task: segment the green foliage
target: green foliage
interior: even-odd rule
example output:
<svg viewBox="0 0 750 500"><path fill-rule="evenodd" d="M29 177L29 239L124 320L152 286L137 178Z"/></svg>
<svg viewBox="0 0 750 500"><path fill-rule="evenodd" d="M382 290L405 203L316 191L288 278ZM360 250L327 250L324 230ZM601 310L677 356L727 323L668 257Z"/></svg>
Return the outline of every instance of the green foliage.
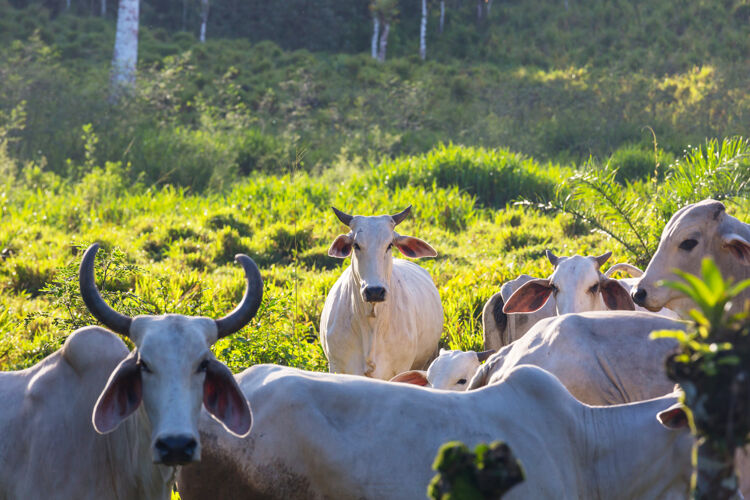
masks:
<svg viewBox="0 0 750 500"><path fill-rule="evenodd" d="M611 162L601 167L594 162L589 162L582 171L569 178L557 191L555 198L548 206L558 211L568 213L597 230L606 233L623 245L638 265L645 266L650 260L658 245L661 228L678 208L710 197L717 199L742 196L750 190L750 143L746 138L737 137L720 141L714 139L706 141L704 146L693 148L686 152L683 158L677 160L665 169L665 182L658 182L658 176L641 181L625 182L625 189L618 181L619 171L617 162Z"/></svg>
<svg viewBox="0 0 750 500"><path fill-rule="evenodd" d="M523 467L505 442L496 441L488 445L480 442L472 453L464 443L453 441L441 445L432 468L439 473L431 480L427 490L428 498L439 500L464 500L499 499L511 488L525 479Z"/></svg>
<svg viewBox="0 0 750 500"><path fill-rule="evenodd" d="M699 308L689 312L694 322L688 331L659 331L651 333L653 338L674 338L679 342L680 350L667 359L667 376L679 384L683 391L682 400L687 407L692 431L699 438L695 477L693 481L694 498L733 498L738 484L733 468L735 449L750 443L750 371L750 309L730 316L726 314L729 303L750 285L750 279L734 284L724 281L714 262L707 258L702 262L701 277L675 270L682 280L678 282L665 282L665 286L678 290L694 301Z"/></svg>

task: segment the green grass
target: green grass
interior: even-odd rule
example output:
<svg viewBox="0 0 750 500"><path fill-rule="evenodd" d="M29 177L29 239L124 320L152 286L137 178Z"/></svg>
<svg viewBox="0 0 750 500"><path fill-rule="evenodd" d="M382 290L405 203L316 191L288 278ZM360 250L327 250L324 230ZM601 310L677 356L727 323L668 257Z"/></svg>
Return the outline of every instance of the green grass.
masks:
<svg viewBox="0 0 750 500"><path fill-rule="evenodd" d="M413 215L399 227L399 232L423 238L438 250L439 257L420 261L439 287L445 313L443 346L464 349L481 349L481 310L485 301L506 281L522 273L545 276L553 271L543 252L549 247L559 254L597 254L613 249L612 263L634 259L623 244L569 215L513 203L537 195L542 203L554 199L554 187L573 169L541 165L532 159L500 150L488 150L448 145L419 156L387 160L368 169L329 170L312 175L305 172L281 175L259 174L215 192L197 193L169 186L158 188L129 183L123 165L95 166L77 182L70 182L30 164L20 165L7 157L1 167L11 174L0 185L0 251L0 368L11 369L29 366L56 349L75 327L95 322L84 309L75 289L75 273L82 247L99 240L107 251L98 262L111 262L103 288L110 303L127 314L169 312L217 317L231 310L243 293L242 271L232 260L234 253L245 252L258 262L266 285L263 303L255 320L238 334L216 344L217 356L236 371L262 361L325 371L327 365L318 340L319 316L327 293L347 263L326 256L327 245L345 229L329 209L331 205L359 214L393 213L413 204ZM688 153L665 170L667 181L657 184L661 203L674 200L673 179L713 172L721 165L736 177L747 180L746 142L738 149L736 142L714 143ZM743 218L750 212L747 196L739 195L729 209ZM638 197L641 183L618 187L629 197ZM483 189L496 175L505 179L496 191ZM715 194L709 185L699 196ZM733 153L737 161L724 161ZM647 221L659 225L661 218Z"/></svg>

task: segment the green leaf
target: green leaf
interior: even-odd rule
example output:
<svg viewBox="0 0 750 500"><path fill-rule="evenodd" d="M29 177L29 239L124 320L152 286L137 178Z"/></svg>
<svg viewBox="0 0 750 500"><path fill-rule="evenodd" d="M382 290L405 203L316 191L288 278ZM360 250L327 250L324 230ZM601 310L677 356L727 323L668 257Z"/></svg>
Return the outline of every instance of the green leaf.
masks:
<svg viewBox="0 0 750 500"><path fill-rule="evenodd" d="M725 292L725 283L718 268L713 260L713 259L707 257L702 260L701 271L703 276L703 280L707 286L707 288L713 291L713 296L717 297Z"/></svg>

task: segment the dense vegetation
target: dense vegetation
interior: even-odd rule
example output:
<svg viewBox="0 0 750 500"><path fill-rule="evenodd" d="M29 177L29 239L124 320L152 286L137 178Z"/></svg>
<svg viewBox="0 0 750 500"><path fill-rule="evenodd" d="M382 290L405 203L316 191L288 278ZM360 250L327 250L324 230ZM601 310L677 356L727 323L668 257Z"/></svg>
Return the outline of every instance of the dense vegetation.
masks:
<svg viewBox="0 0 750 500"><path fill-rule="evenodd" d="M249 38L229 19L213 18L216 36L200 45L173 16L144 1L138 89L115 105L108 99L107 82L113 35L113 19L93 17L75 0L69 13L50 3L0 0L0 369L27 367L55 349L74 328L93 322L78 298L74 278L82 247L99 240L108 252L98 262L107 299L128 314L170 312L219 316L231 309L242 293L242 273L231 260L238 251L251 255L261 268L267 286L262 308L253 324L215 348L234 371L258 362L274 362L320 370L327 368L318 340L318 319L325 296L346 263L326 256L327 245L343 230L328 206L358 213L393 213L412 203L413 214L400 231L428 240L440 255L422 262L439 286L445 312L444 346L477 349L481 343L480 308L502 282L523 272L546 276L552 270L543 253L549 247L559 254L615 252L612 261L646 262L654 250L660 229L677 206L709 196L733 197L729 212L747 219L750 147L745 139L724 137L747 132L750 118L747 88L748 40L743 34L744 2L688 2L674 18L668 1L622 5L622 15L603 2L570 0L569 10L540 1L496 3L490 15L477 26L470 1L451 3L443 39L431 30L428 63L419 62L416 55L416 5L402 9L386 64L376 63L366 52L371 26L366 6L323 10L312 28L294 44L288 33L256 29ZM269 26L283 25L289 12L265 7ZM262 8L254 2L235 2L237 9ZM329 29L335 18L342 29ZM414 36L405 28L414 21Z"/></svg>

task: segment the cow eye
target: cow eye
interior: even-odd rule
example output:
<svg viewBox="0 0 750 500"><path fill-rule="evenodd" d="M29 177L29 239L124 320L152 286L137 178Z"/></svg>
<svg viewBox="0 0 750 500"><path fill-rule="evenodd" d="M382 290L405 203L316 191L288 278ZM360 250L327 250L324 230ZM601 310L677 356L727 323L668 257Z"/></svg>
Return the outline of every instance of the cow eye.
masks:
<svg viewBox="0 0 750 500"><path fill-rule="evenodd" d="M679 244L679 248L686 251L691 251L698 243L698 241L694 239L686 239Z"/></svg>
<svg viewBox="0 0 750 500"><path fill-rule="evenodd" d="M589 288L589 292L593 294L596 294L598 290L599 286L598 284L595 284Z"/></svg>
<svg viewBox="0 0 750 500"><path fill-rule="evenodd" d="M549 287L552 291L553 294L557 294L559 290L558 289L554 284L550 284Z"/></svg>
<svg viewBox="0 0 750 500"><path fill-rule="evenodd" d="M152 371L143 359L141 359L138 361L138 365L140 369L144 372L148 373L152 373Z"/></svg>
<svg viewBox="0 0 750 500"><path fill-rule="evenodd" d="M200 364L197 370L198 373L203 372L205 372L207 369L209 361L208 359L204 359Z"/></svg>
<svg viewBox="0 0 750 500"><path fill-rule="evenodd" d="M457 381L457 384L462 385L466 383L467 381L466 379L462 378Z"/></svg>
<svg viewBox="0 0 750 500"><path fill-rule="evenodd" d="M355 250L360 250L360 246L356 243L355 244L354 242L353 247Z"/></svg>

